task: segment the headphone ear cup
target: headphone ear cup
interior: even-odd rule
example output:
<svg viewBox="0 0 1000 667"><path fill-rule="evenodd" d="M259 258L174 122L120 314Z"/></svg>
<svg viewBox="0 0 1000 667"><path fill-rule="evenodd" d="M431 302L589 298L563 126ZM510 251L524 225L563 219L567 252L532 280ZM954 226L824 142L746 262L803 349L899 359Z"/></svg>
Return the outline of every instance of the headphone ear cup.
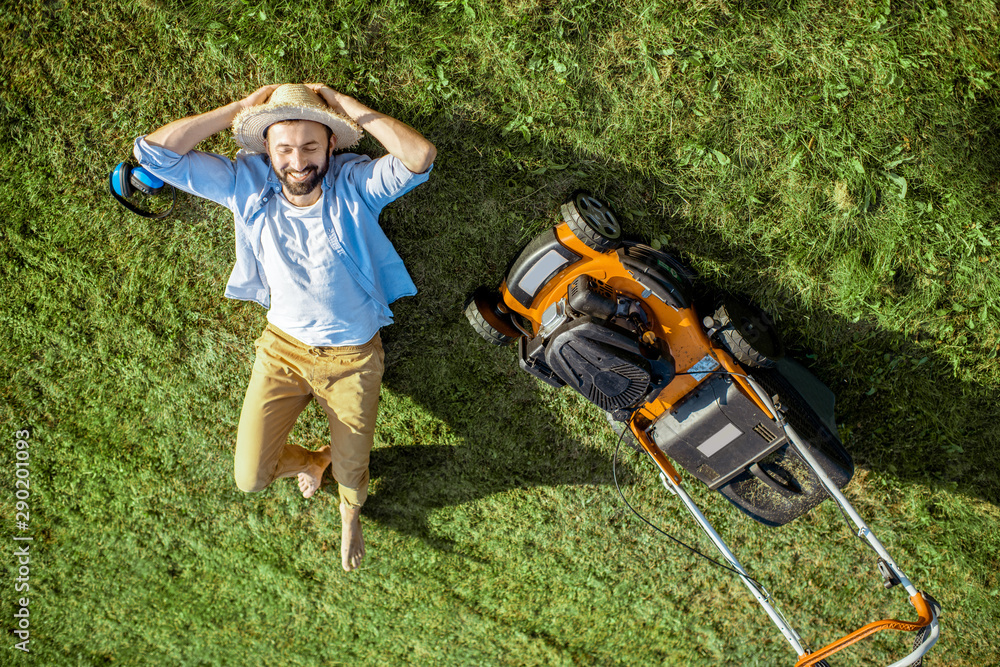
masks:
<svg viewBox="0 0 1000 667"><path fill-rule="evenodd" d="M111 181L114 191L122 197L127 199L132 195L133 191L131 183L131 173L132 169L129 164L122 162L116 166L112 174Z"/></svg>
<svg viewBox="0 0 1000 667"><path fill-rule="evenodd" d="M142 167L130 168L129 181L134 189L148 195L155 195L162 191L165 183Z"/></svg>
<svg viewBox="0 0 1000 667"><path fill-rule="evenodd" d="M149 219L162 219L172 212L176 203L176 197L177 189L172 186L163 194L171 194L171 203L170 207L159 212L146 210L129 201L129 197L137 191L149 194L158 194L167 189L167 185L161 180L145 169L130 162L121 162L109 173L108 184L110 193L114 199L130 212Z"/></svg>

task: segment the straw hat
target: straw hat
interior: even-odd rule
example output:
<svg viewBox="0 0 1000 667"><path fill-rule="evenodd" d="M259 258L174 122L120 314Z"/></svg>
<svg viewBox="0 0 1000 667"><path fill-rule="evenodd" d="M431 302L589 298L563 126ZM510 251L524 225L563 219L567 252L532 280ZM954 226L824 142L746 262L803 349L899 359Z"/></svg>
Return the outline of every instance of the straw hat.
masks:
<svg viewBox="0 0 1000 667"><path fill-rule="evenodd" d="M336 138L337 149L353 146L359 141L362 134L360 126L353 120L332 110L319 95L303 84L285 84L275 89L266 103L247 108L236 115L232 127L236 142L248 153L266 153L264 133L269 126L277 122L291 120L308 120L322 123L331 129Z"/></svg>

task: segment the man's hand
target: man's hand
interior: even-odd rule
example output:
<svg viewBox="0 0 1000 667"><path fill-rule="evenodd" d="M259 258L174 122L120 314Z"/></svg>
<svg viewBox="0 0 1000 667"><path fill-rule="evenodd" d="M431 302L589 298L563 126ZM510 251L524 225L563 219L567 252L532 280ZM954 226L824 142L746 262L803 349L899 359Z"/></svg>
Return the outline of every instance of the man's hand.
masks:
<svg viewBox="0 0 1000 667"><path fill-rule="evenodd" d="M306 83L305 85L319 95L333 111L352 119L385 147L388 152L400 160L406 168L415 173L425 172L432 164L436 156L436 148L419 133L408 125L384 114L374 111L352 97L319 83Z"/></svg>
<svg viewBox="0 0 1000 667"><path fill-rule="evenodd" d="M306 83L305 86L320 96L333 111L342 115L353 118L346 110L340 100L348 96L338 92L324 84L316 83Z"/></svg>
<svg viewBox="0 0 1000 667"><path fill-rule="evenodd" d="M266 103L270 95L282 84L273 84L263 86L244 98L239 102L241 109L244 109Z"/></svg>

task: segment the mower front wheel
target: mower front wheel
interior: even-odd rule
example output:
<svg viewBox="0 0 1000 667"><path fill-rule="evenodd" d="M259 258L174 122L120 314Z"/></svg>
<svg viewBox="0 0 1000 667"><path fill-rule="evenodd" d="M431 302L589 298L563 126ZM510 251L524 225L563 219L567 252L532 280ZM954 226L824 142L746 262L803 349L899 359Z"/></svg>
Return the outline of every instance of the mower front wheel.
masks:
<svg viewBox="0 0 1000 667"><path fill-rule="evenodd" d="M500 295L496 292L485 287L479 287L466 303L464 311L467 318L474 329L482 338L492 345L501 346L507 345L522 335L513 324L510 313L504 311L501 307Z"/></svg>
<svg viewBox="0 0 1000 667"><path fill-rule="evenodd" d="M614 250L621 246L621 225L610 207L584 190L577 190L561 207L562 217L574 235L589 248L601 252Z"/></svg>

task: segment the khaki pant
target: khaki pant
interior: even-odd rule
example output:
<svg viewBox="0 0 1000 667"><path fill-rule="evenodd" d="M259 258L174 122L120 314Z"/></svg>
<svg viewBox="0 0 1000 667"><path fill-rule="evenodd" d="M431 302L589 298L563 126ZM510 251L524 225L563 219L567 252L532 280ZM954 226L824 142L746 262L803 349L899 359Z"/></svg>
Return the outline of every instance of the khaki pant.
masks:
<svg viewBox="0 0 1000 667"><path fill-rule="evenodd" d="M314 397L326 413L330 428L333 477L338 483L341 502L359 508L367 497L369 477L368 467L378 406L379 390L384 369L384 356L379 333L364 345L339 347L310 347L269 324L255 343L256 358L242 409L235 452L235 478L238 487L245 492L260 491L276 479L295 475L310 461L311 453L302 447L287 444L287 438L298 416Z"/></svg>

